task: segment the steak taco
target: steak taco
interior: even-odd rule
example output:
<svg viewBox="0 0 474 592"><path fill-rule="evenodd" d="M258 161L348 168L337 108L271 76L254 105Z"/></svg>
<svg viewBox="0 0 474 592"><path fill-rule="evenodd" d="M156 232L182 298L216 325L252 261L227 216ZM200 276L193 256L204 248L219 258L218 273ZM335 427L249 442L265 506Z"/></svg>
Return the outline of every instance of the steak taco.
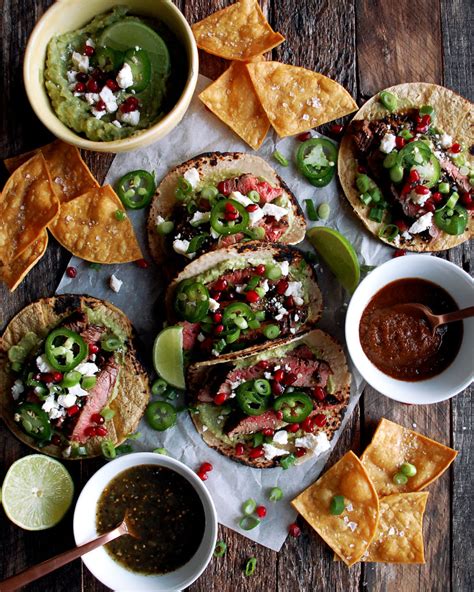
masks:
<svg viewBox="0 0 474 592"><path fill-rule="evenodd" d="M149 387L147 375L136 358L130 322L122 312L111 304L88 296L62 295L40 300L26 307L10 321L0 341L0 407L2 418L13 433L27 445L52 456L67 458L81 458L99 455L105 446L116 446L122 442L135 430L149 400Z"/></svg>
<svg viewBox="0 0 474 592"><path fill-rule="evenodd" d="M202 154L178 166L167 174L158 187L148 216L148 234L150 249L155 260L172 268L181 268L189 261L209 251L249 239L288 244L296 244L304 239L306 227L304 216L295 197L274 170L262 158L242 153L215 153Z"/></svg>
<svg viewBox="0 0 474 592"><path fill-rule="evenodd" d="M252 242L214 251L202 256L187 266L171 284L166 295L168 321L183 324L183 345L188 361L194 362L211 358L242 355L265 343L284 340L310 329L320 318L322 307L322 297L312 268L297 248L285 246L267 245Z"/></svg>
<svg viewBox="0 0 474 592"><path fill-rule="evenodd" d="M474 111L471 103L448 89L430 83L407 83L388 88L372 98L360 109L350 124L339 148L338 168L340 180L347 198L357 214L369 230L390 245L413 251L437 251L451 248L469 239L472 233L472 221L474 173L474 160L472 155Z"/></svg>
<svg viewBox="0 0 474 592"><path fill-rule="evenodd" d="M279 466L286 468L322 454L330 448L329 442L340 424L349 400L351 378L342 348L333 337L319 330L312 331L275 347L263 349L251 355L227 362L213 361L194 365L189 368L188 377L191 417L199 433L208 445L234 460L259 468Z"/></svg>

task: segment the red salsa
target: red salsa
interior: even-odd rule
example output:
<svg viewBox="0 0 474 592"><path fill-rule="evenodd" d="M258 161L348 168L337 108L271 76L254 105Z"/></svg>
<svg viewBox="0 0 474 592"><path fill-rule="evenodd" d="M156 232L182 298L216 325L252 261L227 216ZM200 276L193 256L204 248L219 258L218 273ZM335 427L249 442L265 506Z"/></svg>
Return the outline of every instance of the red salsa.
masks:
<svg viewBox="0 0 474 592"><path fill-rule="evenodd" d="M379 370L396 379L408 381L420 381L434 376L445 370L455 358L462 342L463 330L462 322L451 323L437 328L434 334L426 318L415 313L392 309L398 305L408 303L419 303L428 306L434 314L445 314L459 309L454 300L445 290L436 284L419 278L409 278L391 282L375 294L363 312L359 327L359 336L363 351L371 361Z"/></svg>

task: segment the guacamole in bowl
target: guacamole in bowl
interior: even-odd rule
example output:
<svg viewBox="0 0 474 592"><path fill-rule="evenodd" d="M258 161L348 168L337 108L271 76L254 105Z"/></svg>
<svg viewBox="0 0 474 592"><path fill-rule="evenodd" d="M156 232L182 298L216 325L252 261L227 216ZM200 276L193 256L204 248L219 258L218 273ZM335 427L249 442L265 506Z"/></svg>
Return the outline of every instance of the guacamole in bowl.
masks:
<svg viewBox="0 0 474 592"><path fill-rule="evenodd" d="M128 7L118 6L109 12L96 17L82 28L53 37L48 44L44 77L46 89L57 117L68 127L92 141L111 141L123 139L147 129L162 119L175 105L184 89L187 67L185 53L172 32L160 21L128 15Z"/></svg>

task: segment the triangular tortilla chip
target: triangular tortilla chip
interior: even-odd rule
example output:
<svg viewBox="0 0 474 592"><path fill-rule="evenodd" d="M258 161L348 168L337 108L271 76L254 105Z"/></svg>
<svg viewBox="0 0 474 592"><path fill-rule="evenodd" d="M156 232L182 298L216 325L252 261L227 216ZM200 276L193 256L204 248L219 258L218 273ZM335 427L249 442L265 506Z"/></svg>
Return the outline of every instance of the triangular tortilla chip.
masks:
<svg viewBox="0 0 474 592"><path fill-rule="evenodd" d="M199 96L200 100L220 119L255 150L261 145L270 127L270 123L254 89L247 70L245 64L235 61L219 78L205 89Z"/></svg>
<svg viewBox="0 0 474 592"><path fill-rule="evenodd" d="M385 496L395 493L403 493L422 490L436 479L446 470L456 457L457 451L384 418L380 422L370 444L361 456L361 460L372 480L379 496ZM406 485L397 485L393 480L394 475L400 470L401 465L406 462L413 464L417 471L413 477L409 477Z"/></svg>
<svg viewBox="0 0 474 592"><path fill-rule="evenodd" d="M45 160L42 154L37 154L17 169L7 181L0 198L0 262L4 265L10 264L36 240L42 232L55 218L59 209L59 202L54 192Z"/></svg>
<svg viewBox="0 0 474 592"><path fill-rule="evenodd" d="M295 135L351 113L357 109L357 105L348 92L339 84L323 75L307 69L272 61L267 61L256 63L250 63L246 65L256 92L271 124L281 137Z"/></svg>
<svg viewBox="0 0 474 592"><path fill-rule="evenodd" d="M243 0L213 14L193 25L192 28L198 47L209 53L231 60L245 61L270 50L284 41L284 37L272 29L262 12L257 0Z"/></svg>
<svg viewBox="0 0 474 592"><path fill-rule="evenodd" d="M9 288L12 293L15 290L29 272L43 256L46 250L48 242L48 233L44 229L37 240L36 240L11 263L8 265L0 266L0 280L4 282Z"/></svg>
<svg viewBox="0 0 474 592"><path fill-rule="evenodd" d="M110 185L106 185L88 192L68 202L62 204L59 216L50 229L52 233L59 243L76 256L91 262L103 263L107 264L128 262L143 258L132 225L127 217L122 220L117 219L116 211L125 212L122 203Z"/></svg>
<svg viewBox="0 0 474 592"><path fill-rule="evenodd" d="M349 451L321 477L290 503L299 512L346 564L350 566L359 560L367 550L375 535L379 516L379 501L372 483L366 471L358 458L353 452ZM339 515L330 514L330 505L334 496L344 496L345 510Z"/></svg>

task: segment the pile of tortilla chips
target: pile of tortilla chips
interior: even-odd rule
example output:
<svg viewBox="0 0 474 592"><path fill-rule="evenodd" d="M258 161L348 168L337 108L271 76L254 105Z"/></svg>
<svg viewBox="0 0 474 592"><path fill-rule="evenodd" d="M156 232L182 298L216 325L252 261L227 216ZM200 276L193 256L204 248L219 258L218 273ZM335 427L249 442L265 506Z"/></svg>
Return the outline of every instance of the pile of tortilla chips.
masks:
<svg viewBox="0 0 474 592"><path fill-rule="evenodd" d="M213 14L192 26L198 47L209 53L231 60L230 68L198 96L202 102L248 144L255 150L261 145L271 125L281 137L298 134L348 114L356 110L357 106L351 96L341 85L321 74L302 68L273 61L267 62L261 56L284 41L284 36L273 31L263 14L256 0L242 0Z"/></svg>
<svg viewBox="0 0 474 592"><path fill-rule="evenodd" d="M428 496L427 492L420 491L440 476L454 460L458 452L454 450L395 423L382 419L370 444L359 459L354 453L349 452L312 485L291 502L294 507L320 535L336 554L335 558L343 560L349 567L358 561L394 563L424 563L423 532L423 516ZM393 478L404 462L415 466L416 474L408 479L406 484L397 486ZM331 513L330 506L334 496L343 496L345 509L337 515Z"/></svg>
<svg viewBox="0 0 474 592"><path fill-rule="evenodd" d="M110 186L100 187L81 157L77 148L58 140L35 151L6 160L5 165L11 174L0 196L0 279L6 283L12 292L40 259L48 247L48 228L58 242L76 256L95 263L123 263L143 258L130 221L117 213L124 211L122 203Z"/></svg>

